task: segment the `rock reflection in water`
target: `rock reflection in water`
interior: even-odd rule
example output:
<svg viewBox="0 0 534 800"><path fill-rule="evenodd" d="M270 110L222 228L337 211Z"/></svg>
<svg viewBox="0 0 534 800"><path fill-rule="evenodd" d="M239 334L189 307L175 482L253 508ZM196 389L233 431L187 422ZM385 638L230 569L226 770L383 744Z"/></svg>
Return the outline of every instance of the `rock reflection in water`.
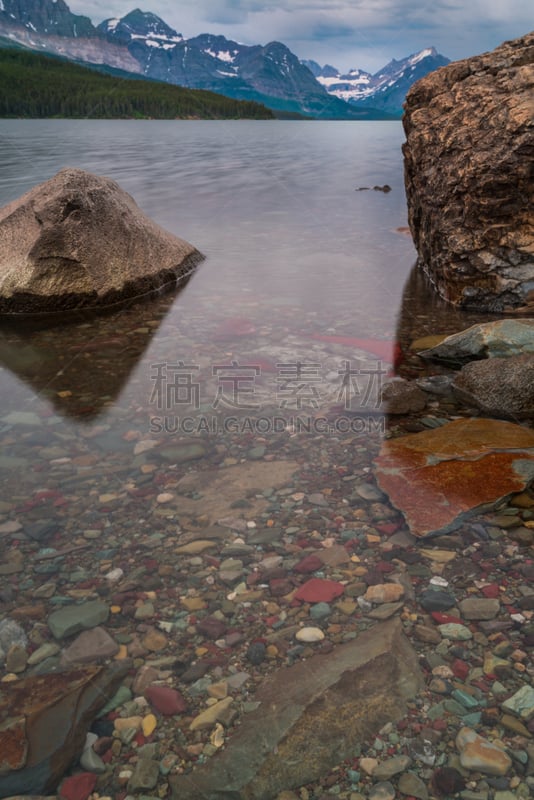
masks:
<svg viewBox="0 0 534 800"><path fill-rule="evenodd" d="M162 322L190 277L180 282L178 290L157 295L131 307L122 306L117 310L98 315L81 314L47 315L4 321L0 329L0 364L33 389L39 396L48 400L59 415L83 422L94 421L116 400L128 382L133 371L148 349Z"/></svg>

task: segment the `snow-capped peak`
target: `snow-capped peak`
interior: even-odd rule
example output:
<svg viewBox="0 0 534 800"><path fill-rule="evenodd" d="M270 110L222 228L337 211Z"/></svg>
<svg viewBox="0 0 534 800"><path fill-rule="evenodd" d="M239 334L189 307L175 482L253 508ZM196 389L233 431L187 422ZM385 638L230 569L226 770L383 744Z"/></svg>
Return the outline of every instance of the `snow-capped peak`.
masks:
<svg viewBox="0 0 534 800"><path fill-rule="evenodd" d="M411 66L419 62L425 58L435 56L437 55L437 51L434 47L430 47L422 50L415 54L411 55L408 59Z"/></svg>

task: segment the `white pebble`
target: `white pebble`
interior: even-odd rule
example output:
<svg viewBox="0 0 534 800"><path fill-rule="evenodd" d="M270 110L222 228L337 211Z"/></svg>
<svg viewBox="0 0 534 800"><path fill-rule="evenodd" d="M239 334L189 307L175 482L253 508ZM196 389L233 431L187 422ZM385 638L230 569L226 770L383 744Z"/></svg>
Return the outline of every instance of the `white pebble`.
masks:
<svg viewBox="0 0 534 800"><path fill-rule="evenodd" d="M296 639L302 642L311 643L321 641L325 638L325 634L320 628L314 627L305 627L296 632Z"/></svg>

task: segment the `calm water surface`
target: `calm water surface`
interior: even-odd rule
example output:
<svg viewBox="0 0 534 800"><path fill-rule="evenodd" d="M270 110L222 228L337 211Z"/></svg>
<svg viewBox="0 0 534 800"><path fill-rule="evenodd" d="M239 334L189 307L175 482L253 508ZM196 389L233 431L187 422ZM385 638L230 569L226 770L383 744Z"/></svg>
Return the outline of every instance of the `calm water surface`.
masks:
<svg viewBox="0 0 534 800"><path fill-rule="evenodd" d="M348 381L359 406L372 404L371 383L392 360L392 342L457 325L457 319L420 290L405 289L415 255L411 239L398 229L407 225L400 146L404 138L400 123L258 122L17 121L0 121L0 206L69 165L112 177L161 225L193 243L207 257L183 289L92 320L83 319L56 326L4 325L0 330L0 474L7 511L13 498L26 505L37 492L51 490L57 508L72 507L80 515L95 513L94 498L109 494L110 466L121 471L122 490L130 472L137 481L140 466L148 464L143 480L150 480L150 458L145 454L131 458L135 443L147 439L176 441L177 435L202 434L204 463L217 467L250 454L275 458L269 448L294 432L293 415L329 417L355 409L341 392L344 367L367 370ZM248 430L226 430L206 439L205 418L215 425L233 415L251 420ZM85 468L101 464L102 476L72 491L72 482ZM265 440L253 420L266 417L266 435L271 421L280 414L288 423ZM310 435L294 440L292 454L313 462ZM392 188L388 193L371 189L386 184ZM42 508L35 516L60 513ZM186 432L182 418L194 419Z"/></svg>

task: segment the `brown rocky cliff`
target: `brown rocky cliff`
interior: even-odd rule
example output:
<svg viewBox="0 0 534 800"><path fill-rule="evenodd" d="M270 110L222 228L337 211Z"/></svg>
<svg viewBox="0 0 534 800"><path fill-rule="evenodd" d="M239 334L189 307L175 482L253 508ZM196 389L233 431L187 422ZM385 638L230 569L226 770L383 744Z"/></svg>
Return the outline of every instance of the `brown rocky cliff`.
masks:
<svg viewBox="0 0 534 800"><path fill-rule="evenodd" d="M519 39L505 43L493 51L443 67L417 82L408 93L403 122L407 140L404 147L406 189L409 209L409 223L422 267L441 296L456 305L500 312L532 303L534 295L534 32Z"/></svg>

